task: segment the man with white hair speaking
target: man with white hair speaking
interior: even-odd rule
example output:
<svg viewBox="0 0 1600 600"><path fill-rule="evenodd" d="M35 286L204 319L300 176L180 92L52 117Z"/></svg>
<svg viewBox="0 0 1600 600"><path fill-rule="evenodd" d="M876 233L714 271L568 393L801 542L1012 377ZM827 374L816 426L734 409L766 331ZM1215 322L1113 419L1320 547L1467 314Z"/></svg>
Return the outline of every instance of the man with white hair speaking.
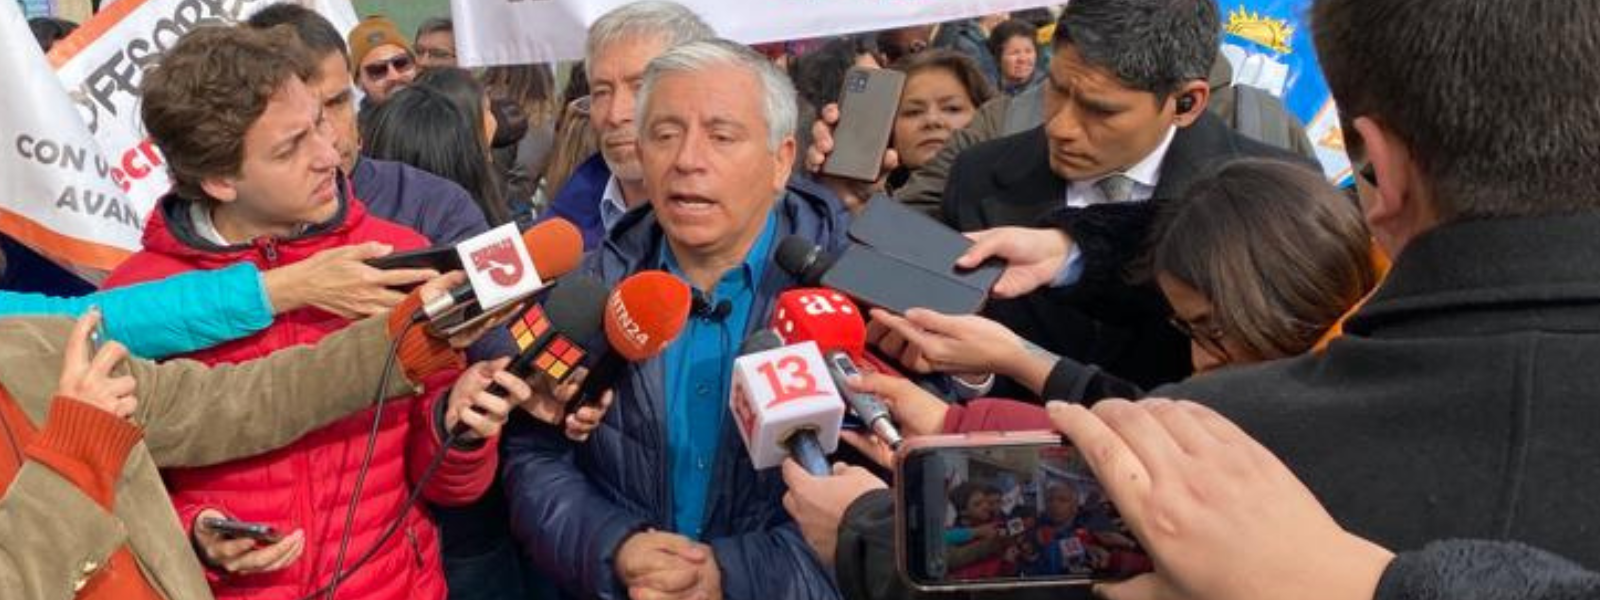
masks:
<svg viewBox="0 0 1600 600"><path fill-rule="evenodd" d="M723 39L677 45L650 62L639 89L635 121L639 161L649 205L625 214L583 267L611 285L641 270L663 269L688 282L713 310L698 311L662 356L629 366L614 384L615 402L588 443L575 446L554 429L527 424L508 433L502 443L505 482L512 511L513 531L537 564L572 594L605 598L836 598L836 588L781 506L784 485L777 469L754 470L726 407L733 359L741 340L768 321L777 294L798 282L772 263L777 240L796 234L832 251L844 245L845 220L840 204L806 182L788 180L794 156L795 91L786 77L749 48Z"/></svg>

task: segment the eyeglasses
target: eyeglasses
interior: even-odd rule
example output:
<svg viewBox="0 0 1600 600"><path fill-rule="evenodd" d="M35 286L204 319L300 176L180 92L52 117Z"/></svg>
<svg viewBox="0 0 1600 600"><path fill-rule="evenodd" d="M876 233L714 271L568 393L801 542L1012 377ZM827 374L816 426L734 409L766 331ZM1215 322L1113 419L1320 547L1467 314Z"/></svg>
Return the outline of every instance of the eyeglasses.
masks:
<svg viewBox="0 0 1600 600"><path fill-rule="evenodd" d="M408 54L401 54L386 60L363 65L361 70L371 79L381 79L387 76L391 69L397 73L403 74L411 71L415 66L413 58Z"/></svg>
<svg viewBox="0 0 1600 600"><path fill-rule="evenodd" d="M451 50L443 48L427 47L417 46L414 51L419 55L434 60L452 60L456 58L456 53Z"/></svg>
<svg viewBox="0 0 1600 600"><path fill-rule="evenodd" d="M1225 334L1221 327L1213 324L1209 325L1197 326L1175 316L1168 317L1169 324L1178 331L1193 341L1207 352L1225 362L1232 361L1222 341Z"/></svg>

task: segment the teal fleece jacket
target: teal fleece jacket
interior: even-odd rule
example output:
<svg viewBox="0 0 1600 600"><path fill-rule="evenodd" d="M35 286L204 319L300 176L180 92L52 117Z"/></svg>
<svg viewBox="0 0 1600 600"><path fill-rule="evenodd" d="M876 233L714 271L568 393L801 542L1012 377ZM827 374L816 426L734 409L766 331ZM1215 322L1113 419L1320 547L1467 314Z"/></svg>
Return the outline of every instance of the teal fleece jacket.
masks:
<svg viewBox="0 0 1600 600"><path fill-rule="evenodd" d="M30 315L78 316L92 306L99 306L108 337L126 345L135 356L155 358L188 353L252 334L271 324L274 313L259 271L251 264L238 264L222 269L185 273L162 280L70 298L0 291L0 318Z"/></svg>

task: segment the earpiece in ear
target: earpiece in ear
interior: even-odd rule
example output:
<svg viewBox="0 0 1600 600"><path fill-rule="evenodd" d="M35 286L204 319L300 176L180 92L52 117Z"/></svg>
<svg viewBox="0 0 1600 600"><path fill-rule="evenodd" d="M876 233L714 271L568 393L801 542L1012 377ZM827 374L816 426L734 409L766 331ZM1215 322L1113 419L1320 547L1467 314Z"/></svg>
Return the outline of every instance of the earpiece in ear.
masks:
<svg viewBox="0 0 1600 600"><path fill-rule="evenodd" d="M1177 98L1176 106L1178 114L1186 114L1192 111L1195 106L1195 97L1191 94L1186 94Z"/></svg>

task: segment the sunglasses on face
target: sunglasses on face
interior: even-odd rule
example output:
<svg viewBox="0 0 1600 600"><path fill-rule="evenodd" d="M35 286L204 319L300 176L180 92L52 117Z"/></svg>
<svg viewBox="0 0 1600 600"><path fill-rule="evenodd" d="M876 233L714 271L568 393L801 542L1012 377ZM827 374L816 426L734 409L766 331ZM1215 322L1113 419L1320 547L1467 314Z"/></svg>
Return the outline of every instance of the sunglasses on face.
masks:
<svg viewBox="0 0 1600 600"><path fill-rule="evenodd" d="M391 70L401 74L411 71L414 67L414 60L410 55L403 54L392 57L386 61L381 61L363 65L361 70L371 79L381 79L387 76Z"/></svg>

